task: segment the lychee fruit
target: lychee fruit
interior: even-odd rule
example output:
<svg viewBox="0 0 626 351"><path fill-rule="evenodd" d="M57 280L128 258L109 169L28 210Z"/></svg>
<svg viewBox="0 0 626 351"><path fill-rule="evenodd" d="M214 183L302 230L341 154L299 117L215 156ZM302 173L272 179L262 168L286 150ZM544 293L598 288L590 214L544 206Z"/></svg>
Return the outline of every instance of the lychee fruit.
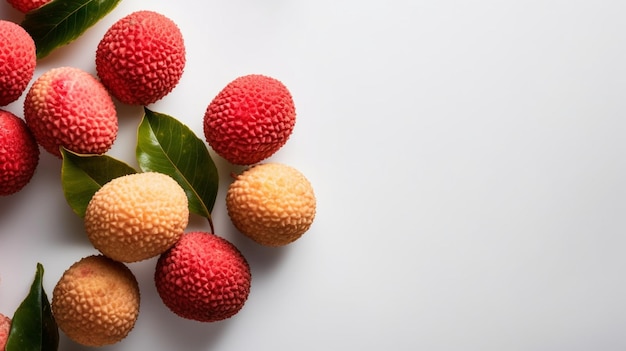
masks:
<svg viewBox="0 0 626 351"><path fill-rule="evenodd" d="M187 225L189 217L188 200L184 189L170 176L156 172L145 172L132 174L116 178L106 183L93 195L86 208L84 223L87 236L95 248L108 257L123 262L134 262L158 256L178 241Z"/></svg>
<svg viewBox="0 0 626 351"><path fill-rule="evenodd" d="M29 89L24 104L24 117L36 140L45 150L59 158L61 157L60 148L62 146L73 152L85 154L102 154L109 150L116 138L118 130L118 121L115 106L112 99L102 84L92 75L80 69L72 67L60 67L49 70L38 78Z"/></svg>
<svg viewBox="0 0 626 351"><path fill-rule="evenodd" d="M5 106L12 102L16 101L23 93L33 77L36 65L36 49L35 44L31 36L19 25L10 21L0 20L0 106Z"/></svg>
<svg viewBox="0 0 626 351"><path fill-rule="evenodd" d="M147 105L161 99L171 92L178 83L182 76L186 61L186 55L183 37L179 28L171 19L159 13L151 11L136 11L120 19L109 28L97 46L96 59L96 67L97 73L103 83L114 97L127 104L136 105Z"/></svg>
<svg viewBox="0 0 626 351"><path fill-rule="evenodd" d="M0 351L4 351L10 330L11 326L11 319L8 317L0 313Z"/></svg>
<svg viewBox="0 0 626 351"><path fill-rule="evenodd" d="M23 13L27 13L40 7L52 1L53 0L7 0L8 3L12 6L19 11Z"/></svg>
<svg viewBox="0 0 626 351"><path fill-rule="evenodd" d="M206 140L216 153L231 163L241 165L251 165L270 157L286 143L294 128L296 115L295 108L292 96L284 84L275 78L254 74L240 77L227 84L209 104L204 115L204 132Z"/></svg>
<svg viewBox="0 0 626 351"><path fill-rule="evenodd" d="M230 184L226 197L226 205L228 214L234 226L242 233L261 245L276 247L288 244L298 239L309 229L313 222L316 214L316 198L311 184L301 172L290 166L277 163L267 163L253 166L237 176L234 182Z"/></svg>
<svg viewBox="0 0 626 351"><path fill-rule="evenodd" d="M155 283L157 291L165 305L174 313L183 318L204 322L213 322L222 320L232 317L241 310L249 295L251 282L251 276L249 264L239 250L231 243L225 239L214 234L203 232L191 232L183 235L179 241L171 248L160 256L157 262L155 273Z"/></svg>
<svg viewBox="0 0 626 351"><path fill-rule="evenodd" d="M0 109L0 196L5 196L18 192L28 184L33 176L39 161L40 150L32 134L24 121L10 112L6 111Z"/></svg>
<svg viewBox="0 0 626 351"><path fill-rule="evenodd" d="M82 345L97 347L117 343L126 337L133 328L138 317L140 301L140 293L138 283L132 271L122 263L113 260L101 255L91 255L83 258L73 264L65 271L53 290L51 306L52 312L58 326L70 339Z"/></svg>

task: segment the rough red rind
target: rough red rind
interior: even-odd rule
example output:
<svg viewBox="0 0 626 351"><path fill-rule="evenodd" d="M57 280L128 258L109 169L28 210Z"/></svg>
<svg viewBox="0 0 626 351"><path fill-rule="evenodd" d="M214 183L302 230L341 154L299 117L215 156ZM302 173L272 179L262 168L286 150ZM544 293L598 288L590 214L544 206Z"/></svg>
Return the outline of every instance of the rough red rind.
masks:
<svg viewBox="0 0 626 351"><path fill-rule="evenodd" d="M15 23L7 21L0 20L0 106L5 106L12 102L16 101L22 94L33 77L36 65L36 49L35 44L32 38L22 27Z"/></svg>
<svg viewBox="0 0 626 351"><path fill-rule="evenodd" d="M76 153L91 154L102 154L109 150L117 137L118 127L117 113L112 99L103 85L92 75L80 69L72 67L60 67L49 70L38 78L29 89L24 104L24 113L26 122L38 142L46 151L60 158L60 145Z"/></svg>
<svg viewBox="0 0 626 351"><path fill-rule="evenodd" d="M212 101L207 108L204 118L204 132L206 140L216 153L233 164L246 165L254 164L268 158L276 152L286 143L294 128L296 115L294 103L290 93L283 83L273 78L261 75L246 75L238 78L229 83Z"/></svg>
<svg viewBox="0 0 626 351"><path fill-rule="evenodd" d="M12 6L19 11L23 13L26 13L38 8L52 1L53 0L7 0L8 3Z"/></svg>
<svg viewBox="0 0 626 351"><path fill-rule="evenodd" d="M183 318L205 322L211 322L223 320L231 317L240 311L249 295L251 280L250 268L245 258L236 247L225 239L210 233L200 232L191 232L184 235L177 244L161 255L157 262L155 273L155 282L157 290L164 304L173 312Z"/></svg>
<svg viewBox="0 0 626 351"><path fill-rule="evenodd" d="M33 136L24 121L8 111L0 110L0 196L6 196L17 192L29 183L33 176L39 161L40 150Z"/></svg>
<svg viewBox="0 0 626 351"><path fill-rule="evenodd" d="M10 330L11 324L11 319L8 317L2 314L0 314L0 351L4 351Z"/></svg>
<svg viewBox="0 0 626 351"><path fill-rule="evenodd" d="M124 17L112 25L105 34L99 43L96 54L96 67L98 76L113 96L125 103L135 105L147 105L161 99L174 89L182 76L186 61L184 40L181 32L175 23L164 15L151 11L137 11Z"/></svg>

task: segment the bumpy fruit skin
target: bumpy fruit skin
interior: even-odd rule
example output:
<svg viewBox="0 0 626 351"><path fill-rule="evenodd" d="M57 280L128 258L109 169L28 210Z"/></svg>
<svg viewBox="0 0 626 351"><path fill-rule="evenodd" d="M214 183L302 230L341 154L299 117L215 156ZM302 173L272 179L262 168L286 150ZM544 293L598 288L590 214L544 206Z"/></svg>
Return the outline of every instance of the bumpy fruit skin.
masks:
<svg viewBox="0 0 626 351"><path fill-rule="evenodd" d="M36 51L35 44L32 38L22 27L15 23L7 21L0 20L0 106L5 106L12 102L16 101L22 94L33 77L36 65Z"/></svg>
<svg viewBox="0 0 626 351"><path fill-rule="evenodd" d="M117 113L112 99L102 84L92 75L80 69L71 67L60 67L49 70L38 78L29 89L24 104L24 117L36 140L45 150L57 157L61 157L59 148L62 146L77 153L90 154L102 154L109 150L117 137L118 127Z"/></svg>
<svg viewBox="0 0 626 351"><path fill-rule="evenodd" d="M188 224L189 214L187 197L181 186L172 178L164 174L155 172L131 174L114 179L103 185L94 195L88 204L84 218L84 223L87 235L94 247L108 257L123 262L135 262L158 256L177 242Z"/></svg>
<svg viewBox="0 0 626 351"><path fill-rule="evenodd" d="M176 24L166 16L152 11L139 11L130 14L119 20L110 27L98 45L96 55L96 65L97 73L103 83L114 97L125 103L135 105L147 105L161 99L171 92L178 83L183 73L186 61L186 55L184 42L182 34Z"/></svg>
<svg viewBox="0 0 626 351"><path fill-rule="evenodd" d="M10 195L19 191L25 187L31 180L38 165L40 152L39 147L29 129L24 121L11 113L0 109L0 196Z"/></svg>
<svg viewBox="0 0 626 351"><path fill-rule="evenodd" d="M0 351L4 351L10 330L11 326L11 319L8 317L2 314L0 314Z"/></svg>
<svg viewBox="0 0 626 351"><path fill-rule="evenodd" d="M316 212L316 198L311 184L302 173L292 167L277 163L268 163L254 166L248 169L238 176L234 182L229 186L226 197L226 205L229 216L233 224L239 231L258 243L267 246L276 247L288 244L300 238L310 227L314 220Z"/></svg>
<svg viewBox="0 0 626 351"><path fill-rule="evenodd" d="M225 239L210 233L200 232L191 232L182 236L179 242L160 256L157 262L155 273L155 283L157 291L165 305L173 312L183 318L205 322L213 322L230 318L241 310L250 293L251 277L249 265L245 258L235 246Z"/></svg>
<svg viewBox="0 0 626 351"><path fill-rule="evenodd" d="M8 0L6 1L16 9L23 13L26 13L38 8L48 3L53 0Z"/></svg>
<svg viewBox="0 0 626 351"><path fill-rule="evenodd" d="M140 293L137 280L129 268L122 263L110 259L101 255L93 255L85 257L71 265L64 273L54 288L51 305L52 312L59 328L72 340L83 345L97 347L117 343L126 337L133 328L138 317L140 301Z"/></svg>
<svg viewBox="0 0 626 351"><path fill-rule="evenodd" d="M279 150L287 141L295 126L296 111L291 94L283 83L274 78L261 75L246 75L238 78L229 83L210 103L204 115L204 132L206 140L216 153L231 163L241 165L252 165L269 157Z"/></svg>

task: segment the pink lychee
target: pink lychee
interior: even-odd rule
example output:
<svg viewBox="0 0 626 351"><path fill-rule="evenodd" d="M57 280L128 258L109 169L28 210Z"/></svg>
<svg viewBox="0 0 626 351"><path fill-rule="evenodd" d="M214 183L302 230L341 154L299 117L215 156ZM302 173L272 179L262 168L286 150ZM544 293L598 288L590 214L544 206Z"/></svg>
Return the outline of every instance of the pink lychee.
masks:
<svg viewBox="0 0 626 351"><path fill-rule="evenodd" d="M250 268L245 258L235 246L225 239L210 233L200 232L191 232L186 234L171 248L160 256L157 262L155 274L155 282L157 290L164 304L173 312L183 318L205 322L212 322L230 318L241 310L249 295L251 279Z"/></svg>
<svg viewBox="0 0 626 351"><path fill-rule="evenodd" d="M159 13L151 11L137 11L122 18L112 25L98 44L96 55L96 67L98 76L112 95L124 103L135 105L147 105L161 99L173 90L182 76L186 61L184 40L181 32L177 25L169 18Z"/></svg>
<svg viewBox="0 0 626 351"><path fill-rule="evenodd" d="M0 110L0 196L6 196L17 192L29 183L33 175L38 164L40 152L37 144L32 134L23 120L8 111Z"/></svg>
<svg viewBox="0 0 626 351"><path fill-rule="evenodd" d="M11 326L11 319L8 317L2 314L0 314L0 351L4 351L10 330Z"/></svg>
<svg viewBox="0 0 626 351"><path fill-rule="evenodd" d="M216 153L233 164L246 165L254 164L269 157L279 150L287 141L294 129L296 113L292 96L284 84L275 78L262 75L246 75L238 78L229 83L212 101L207 108L204 118L204 132L206 140Z"/></svg>
<svg viewBox="0 0 626 351"><path fill-rule="evenodd" d="M23 13L26 13L36 9L52 1L53 0L7 0L7 2L15 8Z"/></svg>
<svg viewBox="0 0 626 351"><path fill-rule="evenodd" d="M15 23L7 21L0 20L0 106L5 106L12 102L16 101L22 94L33 77L36 64L36 49L35 44L32 38L22 27Z"/></svg>
<svg viewBox="0 0 626 351"><path fill-rule="evenodd" d="M60 157L60 147L62 146L73 152L88 154L102 154L109 150L116 138L118 129L118 121L115 106L111 97L103 85L92 75L80 69L71 67L60 67L49 70L38 78L29 89L24 104L24 112L26 123L32 131L38 143L51 154Z"/></svg>

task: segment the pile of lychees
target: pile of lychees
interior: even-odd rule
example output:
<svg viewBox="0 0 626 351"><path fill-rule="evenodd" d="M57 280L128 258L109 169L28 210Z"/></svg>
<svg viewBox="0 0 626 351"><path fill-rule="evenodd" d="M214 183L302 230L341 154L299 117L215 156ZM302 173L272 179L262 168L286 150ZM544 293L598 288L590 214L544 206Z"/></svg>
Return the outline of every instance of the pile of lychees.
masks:
<svg viewBox="0 0 626 351"><path fill-rule="evenodd" d="M251 275L248 261L233 244L213 232L186 232L190 214L187 193L174 178L159 172L142 172L118 177L101 186L88 203L84 216L85 234L98 253L78 260L65 271L53 289L51 307L58 327L71 339L83 345L102 346L119 342L133 329L139 313L140 295L137 280L126 264L158 257L154 277L156 288L164 304L174 313L183 318L206 322L219 321L233 316L241 310L250 293ZM8 196L19 191L28 184L36 169L41 149L61 159L60 147L79 154L101 155L108 152L117 136L119 122L113 98L124 104L147 105L162 99L177 86L185 68L186 54L182 33L172 20L155 11L138 11L121 18L111 26L101 39L95 54L97 77L74 67L58 67L43 73L25 90L33 78L36 64L35 44L29 34L17 24L0 20L0 107L15 102L24 92L24 119L0 109L0 195ZM279 80L264 75L252 74L236 78L222 89L208 105L203 120L205 140L215 153L230 163L247 167L229 184L225 205L232 223L240 232L261 245L276 247L286 245L298 239L310 228L316 213L316 199L311 185L302 173L290 166L279 163L262 163L286 144L294 128L296 115L293 99L289 91ZM43 1L8 1L18 9L40 7Z"/></svg>

